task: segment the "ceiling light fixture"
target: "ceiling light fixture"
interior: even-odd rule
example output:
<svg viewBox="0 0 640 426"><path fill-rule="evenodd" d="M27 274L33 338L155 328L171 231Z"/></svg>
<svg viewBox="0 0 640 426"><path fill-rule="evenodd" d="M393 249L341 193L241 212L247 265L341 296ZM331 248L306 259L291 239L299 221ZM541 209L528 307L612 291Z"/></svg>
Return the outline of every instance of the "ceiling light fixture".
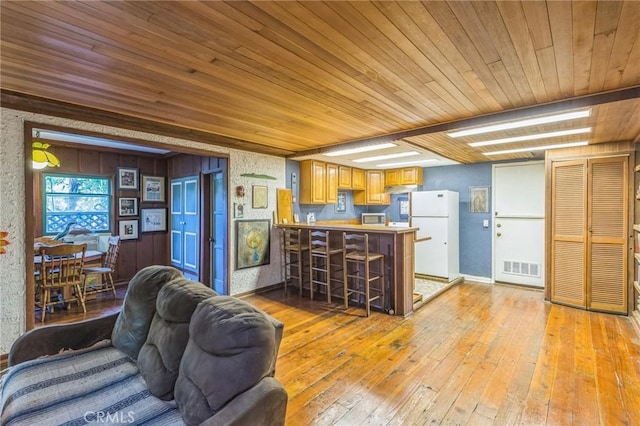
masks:
<svg viewBox="0 0 640 426"><path fill-rule="evenodd" d="M429 162L438 161L440 160L433 158L429 159L403 162L390 163L384 164L379 164L375 166L377 167L392 167L410 165L420 164Z"/></svg>
<svg viewBox="0 0 640 426"><path fill-rule="evenodd" d="M522 120L497 124L459 131L447 134L448 136L453 138L488 133L498 131L518 128L551 123L570 120L587 117L590 117L590 110L581 110L583 111L578 111L553 115Z"/></svg>
<svg viewBox="0 0 640 426"><path fill-rule="evenodd" d="M356 148L347 149L341 150L325 153L323 155L331 157L340 156L358 153L390 148L397 146L396 144L390 143L385 143L383 144L373 145Z"/></svg>
<svg viewBox="0 0 640 426"><path fill-rule="evenodd" d="M588 145L588 141L581 141L579 142L570 143L562 144L550 145L534 147L523 148L507 150L490 152L484 153L486 156L506 154L517 153L531 151L549 150L550 149L564 148L582 146Z"/></svg>
<svg viewBox="0 0 640 426"><path fill-rule="evenodd" d="M477 147L500 144L541 139L572 135L585 133L589 133L592 129L589 127L584 128L565 130L553 132L543 133L528 135L505 138L486 141L469 143L468 145L472 147Z"/></svg>
<svg viewBox="0 0 640 426"><path fill-rule="evenodd" d="M418 155L421 154L416 151L410 151L404 152L397 153L378 156L361 158L352 160L354 162L359 163L370 162L389 159L396 158Z"/></svg>
<svg viewBox="0 0 640 426"><path fill-rule="evenodd" d="M45 143L34 141L32 144L32 167L39 170L48 167L60 167L60 161L55 155L48 151L50 145Z"/></svg>

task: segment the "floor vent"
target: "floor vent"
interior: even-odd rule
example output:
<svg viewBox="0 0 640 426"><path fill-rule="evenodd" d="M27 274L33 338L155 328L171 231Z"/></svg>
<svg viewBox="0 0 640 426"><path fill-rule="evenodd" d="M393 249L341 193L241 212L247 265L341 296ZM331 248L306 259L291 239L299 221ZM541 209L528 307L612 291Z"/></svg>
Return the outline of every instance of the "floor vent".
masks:
<svg viewBox="0 0 640 426"><path fill-rule="evenodd" d="M540 264L514 261L504 261L503 266L503 273L533 277L540 277Z"/></svg>

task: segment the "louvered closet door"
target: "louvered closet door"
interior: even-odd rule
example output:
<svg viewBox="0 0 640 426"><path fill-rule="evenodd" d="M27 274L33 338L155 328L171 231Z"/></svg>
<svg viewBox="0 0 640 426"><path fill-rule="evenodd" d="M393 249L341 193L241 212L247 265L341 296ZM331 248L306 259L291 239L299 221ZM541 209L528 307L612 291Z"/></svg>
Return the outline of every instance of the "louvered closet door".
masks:
<svg viewBox="0 0 640 426"><path fill-rule="evenodd" d="M586 214L586 162L582 160L572 161L554 162L552 168L552 239L551 248L552 252L551 271L551 301L586 308L585 242Z"/></svg>
<svg viewBox="0 0 640 426"><path fill-rule="evenodd" d="M589 280L587 284L587 305L589 309L623 313L627 312L627 281L626 277L627 267L627 205L627 157L622 157L591 159L588 164L589 188L590 197L589 201L588 256L590 260L588 271Z"/></svg>

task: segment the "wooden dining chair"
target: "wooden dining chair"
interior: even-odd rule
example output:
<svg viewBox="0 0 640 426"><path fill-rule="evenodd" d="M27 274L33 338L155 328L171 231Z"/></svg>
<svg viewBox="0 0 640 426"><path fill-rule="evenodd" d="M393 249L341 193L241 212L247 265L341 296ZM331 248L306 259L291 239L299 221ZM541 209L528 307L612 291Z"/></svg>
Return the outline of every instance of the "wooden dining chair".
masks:
<svg viewBox="0 0 640 426"><path fill-rule="evenodd" d="M87 283L87 276L93 274L100 275L102 284L98 287L94 286L89 292L95 293L105 291L111 291L116 299L116 291L112 275L115 271L118 254L119 252L120 240L120 236L110 236L108 240L108 248L102 266L98 267L88 267L84 268L83 295L86 301L87 288L90 286Z"/></svg>
<svg viewBox="0 0 640 426"><path fill-rule="evenodd" d="M36 264L36 270L39 274L38 283L40 289L41 321L44 322L46 316L47 308L51 307L53 313L53 306L61 302L58 300L51 301L51 290L57 290L63 291L66 289L71 290L65 293L64 304L76 300L86 314L86 309L83 294L81 288L84 279L83 272L84 261L87 244L81 244L77 245L71 244L63 244L55 246L42 246L40 249L40 262Z"/></svg>

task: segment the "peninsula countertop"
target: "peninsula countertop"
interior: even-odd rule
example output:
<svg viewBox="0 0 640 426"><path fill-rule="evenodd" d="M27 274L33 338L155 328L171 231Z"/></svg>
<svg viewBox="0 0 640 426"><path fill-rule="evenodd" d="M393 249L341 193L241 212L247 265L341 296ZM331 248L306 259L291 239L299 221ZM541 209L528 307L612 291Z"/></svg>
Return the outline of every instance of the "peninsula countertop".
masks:
<svg viewBox="0 0 640 426"><path fill-rule="evenodd" d="M412 227L377 225L364 225L349 223L339 223L329 221L310 224L305 223L275 224L275 228L286 229L301 229L305 235L314 230L333 232L332 241L339 247L342 243L342 232L353 233L367 233L372 247L379 253L384 254L384 261L388 272L386 282L387 288L382 305L377 309L393 315L406 316L412 314L413 306L414 272L415 268L414 249L415 239L418 228Z"/></svg>
<svg viewBox="0 0 640 426"><path fill-rule="evenodd" d="M380 225L343 224L328 222L320 222L309 224L301 222L302 223L280 224L273 225L276 226L274 227L296 229L314 229L334 231L359 232L390 234L401 234L417 232L419 228L413 227L404 227Z"/></svg>

